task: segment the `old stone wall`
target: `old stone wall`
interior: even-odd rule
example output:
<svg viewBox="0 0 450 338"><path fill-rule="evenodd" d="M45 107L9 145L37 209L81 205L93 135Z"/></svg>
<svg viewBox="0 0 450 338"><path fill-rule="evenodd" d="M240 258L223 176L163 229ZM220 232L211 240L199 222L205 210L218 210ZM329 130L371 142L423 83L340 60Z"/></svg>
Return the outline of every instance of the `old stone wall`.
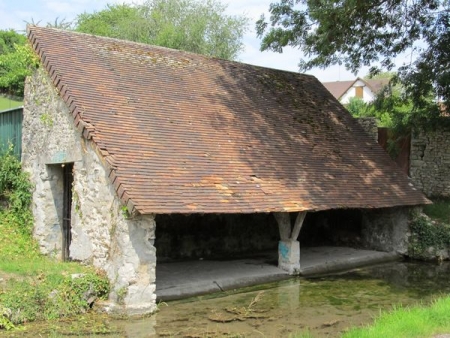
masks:
<svg viewBox="0 0 450 338"><path fill-rule="evenodd" d="M108 310L137 314L153 312L156 307L155 283L156 251L154 246L155 232L155 221L153 215L143 215L130 218L122 211L121 203L108 179L108 170L91 141L85 141L73 125L71 114L46 75L41 69L26 81L23 128L23 153L22 160L24 169L30 173L30 177L35 187L33 194L33 213L35 220L34 235L38 242L43 253L60 257L62 244L63 165L73 162L73 172L71 228L72 239L69 249L71 259L85 262L104 270L111 281L113 290L110 296L112 303Z"/></svg>
<svg viewBox="0 0 450 338"><path fill-rule="evenodd" d="M24 104L24 113L22 135L22 163L25 170L29 172L32 181L35 187L32 206L35 220L34 235L40 245L41 251L45 254L61 257L61 235L63 191L62 163L79 161L82 157L79 137L73 127L71 127L70 114L62 101L58 99L57 94L50 84L49 79L39 70L33 77L27 80Z"/></svg>
<svg viewBox="0 0 450 338"><path fill-rule="evenodd" d="M364 247L369 249L390 252L396 252L402 255L407 255L410 232L409 231L409 222L413 208L409 207L393 207L395 208L369 209L364 209L362 215L362 229L361 234Z"/></svg>
<svg viewBox="0 0 450 338"><path fill-rule="evenodd" d="M374 141L378 141L378 129L377 122L376 118L372 117L361 117L356 119L357 121L363 128L366 132Z"/></svg>
<svg viewBox="0 0 450 338"><path fill-rule="evenodd" d="M434 197L450 197L450 128L439 127L434 131L413 131L411 141L410 166L410 175L415 185L423 191L427 196Z"/></svg>

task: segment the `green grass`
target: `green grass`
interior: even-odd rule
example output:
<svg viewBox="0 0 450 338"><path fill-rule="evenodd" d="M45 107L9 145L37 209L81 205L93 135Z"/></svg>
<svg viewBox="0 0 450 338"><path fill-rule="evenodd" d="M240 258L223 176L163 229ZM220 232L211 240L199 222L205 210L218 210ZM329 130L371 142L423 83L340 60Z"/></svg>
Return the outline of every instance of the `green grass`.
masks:
<svg viewBox="0 0 450 338"><path fill-rule="evenodd" d="M89 268L76 263L59 261L40 254L37 243L31 239L29 234L24 233L19 224L22 220L17 219L12 212L5 210L0 210L0 273L14 274L23 277L39 275L44 270L46 275L59 274L83 273L92 272Z"/></svg>
<svg viewBox="0 0 450 338"><path fill-rule="evenodd" d="M367 327L351 329L341 337L346 338L398 338L431 337L439 334L450 333L450 296L437 300L429 306L417 306L409 308L399 308L389 312L381 314L380 317L375 320L374 324Z"/></svg>
<svg viewBox="0 0 450 338"><path fill-rule="evenodd" d="M74 263L61 262L40 254L38 246L29 233L25 232L20 224L23 220L9 210L4 210L0 209L0 276L2 281L0 285L0 329L13 329L15 325L36 320L47 320L73 316L87 311L89 307L84 295L90 290L95 290L95 295L101 299L107 297L109 290L109 284L106 278L97 275L93 268ZM70 276L76 273L84 276L74 279ZM1 312L9 314L5 317Z"/></svg>
<svg viewBox="0 0 450 338"><path fill-rule="evenodd" d="M438 199L434 201L432 205L426 205L424 208L424 213L430 217L445 223L450 224L450 199Z"/></svg>
<svg viewBox="0 0 450 338"><path fill-rule="evenodd" d="M83 266L79 264L62 262L40 254L38 245L32 237L32 230L33 226L30 208L32 187L17 158L10 151L0 155L0 329L14 329L15 325L36 320L46 320L72 316L89 310L91 300L96 298L105 299L109 293L109 282L107 278L96 273L92 267ZM76 278L71 278L74 273L81 274Z"/></svg>
<svg viewBox="0 0 450 338"><path fill-rule="evenodd" d="M0 96L0 111L10 109L17 107L19 107L23 105L23 101L20 101L9 99L5 97Z"/></svg>

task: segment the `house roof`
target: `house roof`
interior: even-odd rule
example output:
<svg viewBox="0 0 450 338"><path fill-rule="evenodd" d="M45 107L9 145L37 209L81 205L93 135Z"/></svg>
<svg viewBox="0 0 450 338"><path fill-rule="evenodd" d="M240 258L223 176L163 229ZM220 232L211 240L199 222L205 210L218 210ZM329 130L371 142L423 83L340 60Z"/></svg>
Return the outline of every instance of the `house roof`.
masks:
<svg viewBox="0 0 450 338"><path fill-rule="evenodd" d="M339 100L355 83L359 81L364 82L365 86L369 87L372 92L376 94L383 89L383 87L387 85L389 81L388 79L363 79L358 77L354 80L344 81L324 82L323 84L328 91L337 99Z"/></svg>
<svg viewBox="0 0 450 338"><path fill-rule="evenodd" d="M28 27L29 40L54 84L73 115L74 123L85 138L92 140L110 169L110 179L123 203L131 210L140 213L240 213L320 210L338 208L373 208L422 204L428 202L377 144L368 137L359 125L317 79L312 76L253 66L164 48L49 28Z"/></svg>

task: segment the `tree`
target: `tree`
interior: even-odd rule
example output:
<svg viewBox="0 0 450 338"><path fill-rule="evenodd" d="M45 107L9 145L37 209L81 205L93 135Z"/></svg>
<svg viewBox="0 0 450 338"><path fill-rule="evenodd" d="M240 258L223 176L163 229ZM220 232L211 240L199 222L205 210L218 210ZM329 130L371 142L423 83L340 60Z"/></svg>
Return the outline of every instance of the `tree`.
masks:
<svg viewBox="0 0 450 338"><path fill-rule="evenodd" d="M13 95L23 97L23 84L27 67L23 65L24 59L28 55L21 55L26 44L26 37L23 35L18 33L13 30L0 30L0 93Z"/></svg>
<svg viewBox="0 0 450 338"><path fill-rule="evenodd" d="M371 66L371 74L375 74L382 69L389 70L394 68L396 57L405 52L417 54L415 61L399 68L397 76L391 82L401 84L404 90L403 97L412 103L412 122L431 116L438 116L441 112L436 101L442 102L444 107L450 107L450 0L375 0L371 1L349 0L282 0L278 3L272 3L269 10L271 14L269 23L263 15L256 24L258 36L262 38L261 49L282 52L285 46L298 47L306 57L300 60L300 69L304 71L316 67L324 68L334 64L344 64L347 69L355 72L363 66Z"/></svg>
<svg viewBox="0 0 450 338"><path fill-rule="evenodd" d="M37 57L31 49L29 45L25 44L20 45L16 44L13 51L5 54L0 55L0 93L11 95L19 97L23 97L24 93L24 83L26 76L30 75L33 68L37 67L38 63Z"/></svg>
<svg viewBox="0 0 450 338"><path fill-rule="evenodd" d="M226 6L215 0L208 0L203 2L194 0L155 0L147 1L140 5L108 5L106 9L92 14L84 13L78 16L76 24L77 31L167 47L227 59L235 59L243 48L242 38L248 24L248 19L243 16L230 16L225 14Z"/></svg>
<svg viewBox="0 0 450 338"><path fill-rule="evenodd" d="M31 48L27 43L27 39L24 35L20 34L13 30L0 30L0 94L4 94L19 97L24 97L24 83L26 76L30 75L32 71L37 65L37 58ZM63 29L69 29L71 24L62 20L58 20L57 17L53 23L47 23L46 27L51 27ZM35 25L33 19L32 22L27 24Z"/></svg>
<svg viewBox="0 0 450 338"><path fill-rule="evenodd" d="M110 5L108 4L105 10L93 13L83 13L77 16L75 26L77 31L96 35L129 40L134 41L140 41L135 35L136 33L140 34L133 23L143 20L137 8L126 4Z"/></svg>
<svg viewBox="0 0 450 338"><path fill-rule="evenodd" d="M13 30L0 30L0 55L6 54L14 51L15 49L15 45L24 45L26 41L26 37L24 35L20 34Z"/></svg>

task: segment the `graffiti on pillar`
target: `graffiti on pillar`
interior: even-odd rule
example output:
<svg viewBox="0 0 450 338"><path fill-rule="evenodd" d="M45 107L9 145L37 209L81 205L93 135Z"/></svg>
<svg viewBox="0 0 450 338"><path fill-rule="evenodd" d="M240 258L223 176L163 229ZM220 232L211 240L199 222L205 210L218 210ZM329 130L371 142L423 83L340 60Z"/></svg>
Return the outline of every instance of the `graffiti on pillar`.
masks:
<svg viewBox="0 0 450 338"><path fill-rule="evenodd" d="M279 252L284 259L288 259L289 255L289 251L290 251L289 247L283 242L279 242Z"/></svg>

